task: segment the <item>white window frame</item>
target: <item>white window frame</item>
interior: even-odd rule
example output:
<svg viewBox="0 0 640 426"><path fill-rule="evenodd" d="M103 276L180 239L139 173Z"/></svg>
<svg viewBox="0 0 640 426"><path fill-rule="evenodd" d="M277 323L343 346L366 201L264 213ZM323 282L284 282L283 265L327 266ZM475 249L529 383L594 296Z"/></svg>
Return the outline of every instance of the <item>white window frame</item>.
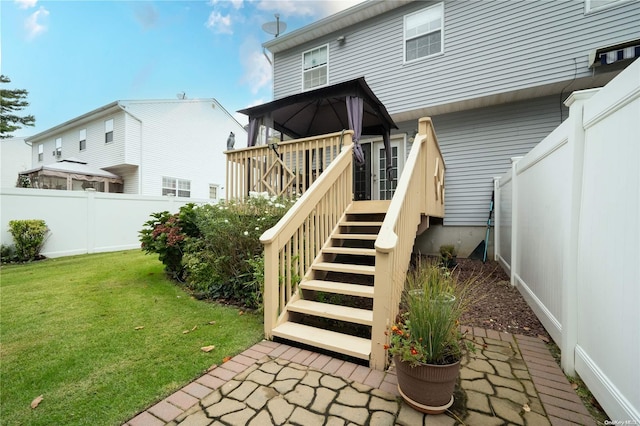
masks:
<svg viewBox="0 0 640 426"><path fill-rule="evenodd" d="M301 56L302 58L301 71L302 69L302 91L307 91L312 90L318 88L327 86L329 82L329 65L330 61L329 52L329 44L325 44L313 48L303 52ZM323 66L326 68L326 78L325 83L309 87L305 87L305 74L310 71L318 69ZM325 48L326 50L326 63L313 67L306 69L305 66L305 55L310 54L315 51Z"/></svg>
<svg viewBox="0 0 640 426"><path fill-rule="evenodd" d="M53 155L57 157L58 155L59 157L62 153L62 137L59 137L55 139L55 150L53 151Z"/></svg>
<svg viewBox="0 0 640 426"><path fill-rule="evenodd" d="M220 191L220 185L216 184L209 184L209 198L214 200L218 200L219 199Z"/></svg>
<svg viewBox="0 0 640 426"><path fill-rule="evenodd" d="M111 119L105 120L105 143L112 143L113 141L113 136L114 120L112 117Z"/></svg>
<svg viewBox="0 0 640 426"><path fill-rule="evenodd" d="M79 151L83 151L86 150L86 128L84 129L80 129L79 132Z"/></svg>
<svg viewBox="0 0 640 426"><path fill-rule="evenodd" d="M42 162L43 161L44 153L44 146L43 144L39 144L38 147L38 162Z"/></svg>
<svg viewBox="0 0 640 426"><path fill-rule="evenodd" d="M585 14L587 14L601 11L618 6L628 1L629 0L603 0L605 1L609 1L605 4L594 6L592 4L594 0L585 0ZM602 0L595 0L597 1L604 1Z"/></svg>
<svg viewBox="0 0 640 426"><path fill-rule="evenodd" d="M444 26L444 3L443 2L427 7L411 13L404 16L403 23L403 63L412 63L443 54L444 52L444 39L445 35ZM438 32L440 32L440 51L435 53L409 60L407 60L407 43L412 40L420 37ZM439 30L429 31L423 32L407 37L407 20L416 15L435 9L439 9L440 13L440 26Z"/></svg>
<svg viewBox="0 0 640 426"><path fill-rule="evenodd" d="M162 179L162 195L167 195L171 194L175 196L190 198L191 194L190 186L192 182L189 180L163 176Z"/></svg>

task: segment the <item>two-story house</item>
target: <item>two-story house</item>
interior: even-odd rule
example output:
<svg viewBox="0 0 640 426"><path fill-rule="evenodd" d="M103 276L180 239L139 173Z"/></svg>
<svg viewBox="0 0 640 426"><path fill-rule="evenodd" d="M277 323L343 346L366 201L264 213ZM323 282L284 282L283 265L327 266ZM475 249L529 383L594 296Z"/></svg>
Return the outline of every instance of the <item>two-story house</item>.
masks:
<svg viewBox="0 0 640 426"><path fill-rule="evenodd" d="M25 139L32 147L32 169L24 173L32 178L32 186L42 188L83 189L89 186L104 191L157 196L171 194L181 197L224 199L225 157L223 153L227 148L227 140L231 133L243 140L247 131L214 99L175 99L170 100L120 100L101 107Z"/></svg>
<svg viewBox="0 0 640 426"><path fill-rule="evenodd" d="M501 1L390 1L370 0L287 34L283 34L263 45L273 54L273 94L276 99L364 76L373 93L380 99L399 128L391 132L393 160L399 176L417 128L417 118L427 116L432 118L446 165L446 212L442 226L434 226L417 241L417 248L426 253L435 253L441 244L455 244L461 254L467 256L483 238L490 204L494 178L510 168L510 158L524 155L547 134L568 116L563 102L572 91L604 85L640 54L640 2L620 0ZM382 199L389 196L381 168L384 158L381 138L362 144L367 158L364 194L356 194L356 199Z"/></svg>
<svg viewBox="0 0 640 426"><path fill-rule="evenodd" d="M252 191L264 191L274 195L302 195L283 219L260 237L265 247L264 334L366 360L375 368L384 368L387 361L385 330L396 318L412 251L435 253L441 244L452 243L466 257L484 237L495 178L510 168L512 158L526 154L568 116L563 101L575 90L603 86L640 55L640 1L622 0L492 1L444 1L370 0L263 44L273 55L274 101L243 110L249 117L249 146L227 153L227 184L229 197L243 199ZM283 132L279 142L267 137L270 145L254 145L260 125Z"/></svg>

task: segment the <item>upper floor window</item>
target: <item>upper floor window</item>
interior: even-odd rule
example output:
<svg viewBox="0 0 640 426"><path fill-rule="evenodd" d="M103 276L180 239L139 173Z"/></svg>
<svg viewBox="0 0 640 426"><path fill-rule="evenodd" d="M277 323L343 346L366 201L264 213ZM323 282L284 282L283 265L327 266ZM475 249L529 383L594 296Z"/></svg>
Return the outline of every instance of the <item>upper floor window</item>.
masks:
<svg viewBox="0 0 640 426"><path fill-rule="evenodd" d="M43 161L44 150L44 146L43 144L39 144L38 147L38 161L41 162Z"/></svg>
<svg viewBox="0 0 640 426"><path fill-rule="evenodd" d="M305 52L303 54L303 90L308 90L313 88L327 85L328 79L328 44Z"/></svg>
<svg viewBox="0 0 640 426"><path fill-rule="evenodd" d="M628 0L585 0L585 6L586 12L596 11L607 8L616 4L621 3Z"/></svg>
<svg viewBox="0 0 640 426"><path fill-rule="evenodd" d="M405 62L409 62L443 52L443 4L440 3L435 5L410 14L404 17L404 40Z"/></svg>
<svg viewBox="0 0 640 426"><path fill-rule="evenodd" d="M113 126L114 124L113 119L110 119L105 121L105 143L108 143L113 141Z"/></svg>
<svg viewBox="0 0 640 426"><path fill-rule="evenodd" d="M54 149L53 154L56 158L57 157L61 156L62 152L62 138L60 137L55 139L55 151Z"/></svg>
<svg viewBox="0 0 640 426"><path fill-rule="evenodd" d="M162 195L167 195L171 194L176 195L180 197L190 197L190 180L179 179L170 177L162 177Z"/></svg>
<svg viewBox="0 0 640 426"><path fill-rule="evenodd" d="M79 150L82 151L86 149L86 129L83 129L79 130Z"/></svg>

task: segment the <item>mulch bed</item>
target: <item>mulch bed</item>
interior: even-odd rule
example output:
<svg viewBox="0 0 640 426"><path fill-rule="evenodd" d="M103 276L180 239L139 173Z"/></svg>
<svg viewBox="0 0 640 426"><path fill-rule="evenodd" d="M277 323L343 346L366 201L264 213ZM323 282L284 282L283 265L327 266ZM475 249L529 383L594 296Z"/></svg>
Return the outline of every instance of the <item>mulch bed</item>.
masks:
<svg viewBox="0 0 640 426"><path fill-rule="evenodd" d="M517 289L511 286L509 277L497 262L488 260L485 264L481 260L458 259L454 272L457 276L459 282L469 279L473 279L474 283L470 287L468 296L471 301L468 311L464 314L461 320L462 325L474 326L498 331L537 337L549 342L551 338Z"/></svg>

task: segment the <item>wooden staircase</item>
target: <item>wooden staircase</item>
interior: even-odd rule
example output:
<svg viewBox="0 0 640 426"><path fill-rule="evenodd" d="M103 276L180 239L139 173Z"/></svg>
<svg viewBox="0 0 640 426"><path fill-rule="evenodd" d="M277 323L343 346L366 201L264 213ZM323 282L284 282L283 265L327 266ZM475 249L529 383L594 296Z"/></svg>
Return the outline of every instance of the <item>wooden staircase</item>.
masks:
<svg viewBox="0 0 640 426"><path fill-rule="evenodd" d="M352 203L330 239L312 265L309 272L299 285L299 298L287 304L286 321L276 326L271 334L279 338L346 355L368 361L371 351L371 329L373 322L373 307L375 263L376 252L374 244L388 208L390 201L358 201Z"/></svg>

